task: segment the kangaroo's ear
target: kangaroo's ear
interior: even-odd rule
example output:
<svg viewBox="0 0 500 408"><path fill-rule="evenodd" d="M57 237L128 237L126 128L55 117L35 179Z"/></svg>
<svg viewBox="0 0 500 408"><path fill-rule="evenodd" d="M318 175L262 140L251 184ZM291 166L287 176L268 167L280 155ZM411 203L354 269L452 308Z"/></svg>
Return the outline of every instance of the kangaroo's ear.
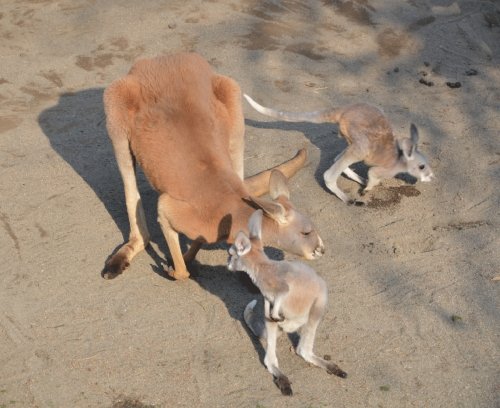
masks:
<svg viewBox="0 0 500 408"><path fill-rule="evenodd" d="M407 160L411 159L415 150L416 146L416 145L412 140L408 138L403 138L405 139L398 140L397 143L399 148L402 152L404 156Z"/></svg>
<svg viewBox="0 0 500 408"><path fill-rule="evenodd" d="M410 133L410 138L415 147L417 145L419 139L419 135L417 127L412 123L411 122Z"/></svg>
<svg viewBox="0 0 500 408"><path fill-rule="evenodd" d="M262 209L258 209L253 213L249 219L248 226L250 237L251 239L254 238L261 240L263 210Z"/></svg>
<svg viewBox="0 0 500 408"><path fill-rule="evenodd" d="M280 170L272 170L270 177L269 188L271 198L274 200L281 196L285 196L288 200L290 196L289 190L287 184L287 179Z"/></svg>
<svg viewBox="0 0 500 408"><path fill-rule="evenodd" d="M234 242L234 247L236 248L236 252L238 256L242 256L246 254L250 251L251 247L251 241L243 231L240 231L237 235Z"/></svg>
<svg viewBox="0 0 500 408"><path fill-rule="evenodd" d="M250 197L249 200L255 205L259 208L262 209L267 216L273 219L280 224L284 225L288 223L287 216L287 212L285 208L279 203L272 201L255 197Z"/></svg>

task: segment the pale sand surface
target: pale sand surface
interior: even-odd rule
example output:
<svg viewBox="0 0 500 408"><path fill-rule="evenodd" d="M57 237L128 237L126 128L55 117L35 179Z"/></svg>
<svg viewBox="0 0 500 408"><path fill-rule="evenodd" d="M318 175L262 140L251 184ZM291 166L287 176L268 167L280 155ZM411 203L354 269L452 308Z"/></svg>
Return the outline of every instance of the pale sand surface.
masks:
<svg viewBox="0 0 500 408"><path fill-rule="evenodd" d="M0 407L465 407L500 407L500 283L491 279L500 275L499 227L500 133L500 2L455 0L193 1L107 1L101 0L3 1L0 9ZM429 184L406 185L403 180L388 180L366 197L366 207L347 207L323 188L322 174L344 146L334 125L293 124L273 121L244 106L247 121L245 162L247 176L282 162L305 145L310 162L290 183L294 203L314 219L328 248L322 260L310 262L328 283L331 303L317 334L316 351L331 356L350 376L345 380L328 375L291 353L288 336L281 336L277 347L280 366L293 383L294 397L282 397L262 363L263 347L250 337L241 319L244 306L255 296L240 277L225 268L226 247L204 248L198 256L197 276L186 282L171 282L160 269L168 251L156 220L156 194L141 175L140 184L153 238L152 247L137 257L127 272L111 282L99 276L107 256L128 236L128 226L121 182L106 132L102 102L103 88L128 71L135 58L189 49L203 54L219 72L234 77L248 93L261 103L289 110L314 110L363 100L381 106L392 121L397 136L407 136L412 121L420 128L421 150L428 156L438 178ZM358 197L358 185L342 178L339 185L353 197ZM448 88L446 81L462 83L459 89ZM420 79L434 82L434 87L419 83ZM465 75L472 68L478 75Z"/></svg>

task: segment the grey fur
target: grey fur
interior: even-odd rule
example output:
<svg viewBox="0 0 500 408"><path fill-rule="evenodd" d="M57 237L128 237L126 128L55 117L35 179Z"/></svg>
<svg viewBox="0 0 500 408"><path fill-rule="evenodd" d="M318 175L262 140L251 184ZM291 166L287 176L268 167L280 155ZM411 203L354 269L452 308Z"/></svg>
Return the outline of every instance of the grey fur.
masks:
<svg viewBox="0 0 500 408"><path fill-rule="evenodd" d="M360 103L336 109L308 112L287 112L265 107L259 104L249 96L245 94L245 98L254 109L263 114L274 118L292 122L303 121L315 123L330 122L339 124L339 132L348 142L348 147L337 156L333 164L324 174L324 180L327 188L345 203L354 203L338 186L337 181L342 172L351 179L364 186L363 194L377 185L384 179L393 177L399 173L408 173L424 182L431 181L434 176L425 156L417 150L418 131L415 125L411 123L410 132L410 137L396 140L393 135L391 126L387 118L381 110L369 104ZM362 160L371 167L368 173L368 182L356 174L349 166Z"/></svg>
<svg viewBox="0 0 500 408"><path fill-rule="evenodd" d="M244 313L244 321L256 336L266 338L267 342L266 351L264 362L268 370L273 376L276 383L284 395L291 395L292 391L288 378L280 371L276 355L276 341L279 328L288 333L297 332L300 328L300 339L296 352L308 362L325 369L329 373L345 378L347 374L340 369L337 365L315 355L313 349L316 330L324 314L327 303L328 294L326 283L314 270L304 263L296 261L273 261L264 253L261 238L262 210L256 210L249 219L248 229L251 235L247 236L243 231L238 233L234 243L229 250L230 258L228 262L229 270L238 270L246 272L261 292L264 298L264 310L265 322L255 320L254 309L257 302L253 300L246 307Z"/></svg>

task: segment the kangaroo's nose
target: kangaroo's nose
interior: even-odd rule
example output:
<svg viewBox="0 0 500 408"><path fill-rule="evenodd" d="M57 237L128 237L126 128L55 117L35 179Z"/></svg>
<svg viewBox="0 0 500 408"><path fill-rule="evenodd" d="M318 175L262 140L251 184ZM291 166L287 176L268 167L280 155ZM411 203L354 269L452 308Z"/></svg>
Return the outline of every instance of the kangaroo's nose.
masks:
<svg viewBox="0 0 500 408"><path fill-rule="evenodd" d="M315 249L314 251L313 258L318 258L322 256L325 252L324 244L320 238L320 241L318 245Z"/></svg>
<svg viewBox="0 0 500 408"><path fill-rule="evenodd" d="M320 256L324 255L325 251L324 247L322 246L316 248L314 253L316 257L322 257Z"/></svg>
<svg viewBox="0 0 500 408"><path fill-rule="evenodd" d="M433 180L434 178L434 173L431 172L430 174L421 176L421 181L424 182L429 182Z"/></svg>

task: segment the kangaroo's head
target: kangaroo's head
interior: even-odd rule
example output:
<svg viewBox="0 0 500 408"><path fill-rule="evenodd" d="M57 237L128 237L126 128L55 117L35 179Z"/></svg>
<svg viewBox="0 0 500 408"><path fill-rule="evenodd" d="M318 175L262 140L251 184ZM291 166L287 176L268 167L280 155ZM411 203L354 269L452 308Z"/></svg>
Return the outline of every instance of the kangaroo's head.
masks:
<svg viewBox="0 0 500 408"><path fill-rule="evenodd" d="M262 233L262 225L263 211L260 209L254 212L251 216L248 223L249 235L242 231L237 234L233 244L229 249L228 269L231 271L241 271L252 272L252 262L258 261L258 259L267 258L264 252L261 239Z"/></svg>
<svg viewBox="0 0 500 408"><path fill-rule="evenodd" d="M412 122L410 132L410 138L406 138L399 141L398 142L399 147L402 152L406 170L409 174L424 182L430 182L434 176L433 172L424 155L419 152L417 148L418 139L419 139L418 131L415 125Z"/></svg>
<svg viewBox="0 0 500 408"><path fill-rule="evenodd" d="M262 209L265 217L269 218L273 221L273 225L269 229L273 231L266 230L266 223L263 227L263 232L264 240L269 240L285 251L301 256L307 259L316 259L320 257L324 254L324 244L310 218L296 210L289 198L289 192L286 177L278 170L273 170L270 177L270 195L272 200L263 199L251 197L250 199L258 208Z"/></svg>

